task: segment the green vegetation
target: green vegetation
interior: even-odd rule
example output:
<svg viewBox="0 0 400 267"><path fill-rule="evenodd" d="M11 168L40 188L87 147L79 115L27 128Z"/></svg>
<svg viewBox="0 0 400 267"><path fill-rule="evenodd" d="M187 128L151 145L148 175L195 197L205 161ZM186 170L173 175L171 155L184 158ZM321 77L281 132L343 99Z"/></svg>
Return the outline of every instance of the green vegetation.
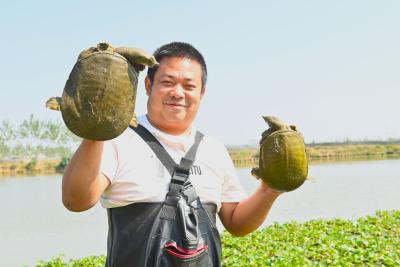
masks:
<svg viewBox="0 0 400 267"><path fill-rule="evenodd" d="M41 261L35 266L38 267L104 267L106 258L105 256L90 256L80 259L76 260L72 259L65 261L64 262L63 255L59 255L61 256L53 257L49 262Z"/></svg>
<svg viewBox="0 0 400 267"><path fill-rule="evenodd" d="M0 175L14 175L54 173L63 171L78 144L81 139L69 131L66 127L63 122L47 121L42 121L30 115L29 119L25 120L18 125L14 125L7 120L0 123ZM311 162L322 161L352 160L370 158L374 159L400 157L400 140L390 140L388 141L368 141L358 142L346 141L342 143L313 143L307 145L307 153ZM232 147L228 149L231 157L236 167L249 167L258 165L259 148L252 146L246 146L244 147Z"/></svg>
<svg viewBox="0 0 400 267"><path fill-rule="evenodd" d="M259 153L259 149L254 147L246 147L244 148L230 148L228 149L230 157L235 165L235 166L239 167L252 166L256 166L258 163Z"/></svg>
<svg viewBox="0 0 400 267"><path fill-rule="evenodd" d="M307 147L307 152L311 160L330 159L340 159L363 158L361 157L370 158L377 158L400 157L400 143L372 143L370 144L348 144L334 145L336 144L328 145L313 145Z"/></svg>
<svg viewBox="0 0 400 267"><path fill-rule="evenodd" d="M340 219L324 220L313 220L302 224L294 222L273 225L241 238L233 237L225 231L222 236L223 250L223 266L237 267L248 266L288 266L292 267L321 266L400 266L400 211L379 211L373 216L369 216L353 221ZM36 266L45 267L65 267L69 266L80 267L89 267L104 266L105 256L95 257L91 256L80 260L71 260L65 263L61 257L56 257L47 262L42 261Z"/></svg>
<svg viewBox="0 0 400 267"><path fill-rule="evenodd" d="M61 159L62 160L56 159L49 159L39 160L35 158L31 160L20 160L4 161L0 161L0 175L5 176L25 175L30 174L28 175L45 174L53 174L59 172L63 172L66 165L65 160Z"/></svg>
<svg viewBox="0 0 400 267"><path fill-rule="evenodd" d="M301 224L294 222L283 224L277 224L242 238L234 238L227 234L223 236L224 266L346 266L400 266L400 211L385 212L381 211L374 216L369 216L353 221L340 219L328 220L314 220Z"/></svg>
<svg viewBox="0 0 400 267"><path fill-rule="evenodd" d="M57 172L61 172L64 171L64 170L69 162L70 161L70 157L64 157L66 156L62 157L61 161L59 162L55 168Z"/></svg>
<svg viewBox="0 0 400 267"><path fill-rule="evenodd" d="M24 121L17 126L12 124L8 121L3 121L0 126L0 175L14 175L37 174L46 174L58 172L62 172L68 162L73 150L77 145L80 139L70 132L61 122L47 121L42 121L35 119L32 114L29 119Z"/></svg>
<svg viewBox="0 0 400 267"><path fill-rule="evenodd" d="M40 121L30 114L30 118L17 125L10 124L10 121L3 121L0 126L0 161L14 161L21 160L30 161L33 159L56 159L54 158L60 159L63 157L69 157L72 153L72 148L75 147L80 139L69 131L62 122L46 121Z"/></svg>

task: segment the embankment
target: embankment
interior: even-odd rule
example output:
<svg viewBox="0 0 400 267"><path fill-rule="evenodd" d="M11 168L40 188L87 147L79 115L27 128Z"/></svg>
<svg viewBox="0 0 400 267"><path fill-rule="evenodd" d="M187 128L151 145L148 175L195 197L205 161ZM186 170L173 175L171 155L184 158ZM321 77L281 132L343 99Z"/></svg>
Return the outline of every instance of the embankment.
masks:
<svg viewBox="0 0 400 267"><path fill-rule="evenodd" d="M400 144L396 143L361 143L357 144L335 143L327 143L325 144L313 144L307 145L306 151L309 158L310 162L329 161L360 160L358 159L375 159L398 158L400 157ZM258 164L259 152L258 148L252 147L246 147L244 148L229 148L229 153L235 165L239 167L244 166L255 166Z"/></svg>
<svg viewBox="0 0 400 267"><path fill-rule="evenodd" d="M393 144L317 144L307 145L306 151L311 163L330 161L347 161L365 159L375 159L400 158L400 144L395 143ZM0 161L0 176L27 175L52 174L57 173L62 173L69 159L65 157L61 159L21 160L17 160ZM259 155L259 149L255 147L242 147L240 148L228 148L229 153L236 167L249 167L258 165Z"/></svg>
<svg viewBox="0 0 400 267"><path fill-rule="evenodd" d="M43 159L39 160L33 159L31 160L16 160L0 161L0 176L12 176L33 175L52 174L64 172L63 171L69 159Z"/></svg>

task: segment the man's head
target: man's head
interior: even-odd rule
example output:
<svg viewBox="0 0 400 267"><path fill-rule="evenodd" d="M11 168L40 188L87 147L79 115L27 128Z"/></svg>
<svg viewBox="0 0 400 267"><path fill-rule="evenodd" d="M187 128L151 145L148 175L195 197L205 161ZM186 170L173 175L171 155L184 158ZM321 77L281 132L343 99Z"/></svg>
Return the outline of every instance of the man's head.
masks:
<svg viewBox="0 0 400 267"><path fill-rule="evenodd" d="M147 105L149 121L156 127L168 133L176 135L186 133L189 129L197 113L201 99L205 91L205 86L207 75L206 65L202 56L194 47L188 44L175 42L163 46L155 51L154 56L160 64L156 67L148 70L148 74L145 80L145 84L147 95L149 96Z"/></svg>
<svg viewBox="0 0 400 267"><path fill-rule="evenodd" d="M162 46L156 50L153 54L158 63L164 58L171 57L187 58L195 61L199 63L201 67L202 71L202 86L204 90L207 80L207 69L205 61L201 53L195 48L191 45L187 43L179 42L173 42ZM152 68L148 68L147 75L152 83L153 82L154 76L159 66L155 66Z"/></svg>

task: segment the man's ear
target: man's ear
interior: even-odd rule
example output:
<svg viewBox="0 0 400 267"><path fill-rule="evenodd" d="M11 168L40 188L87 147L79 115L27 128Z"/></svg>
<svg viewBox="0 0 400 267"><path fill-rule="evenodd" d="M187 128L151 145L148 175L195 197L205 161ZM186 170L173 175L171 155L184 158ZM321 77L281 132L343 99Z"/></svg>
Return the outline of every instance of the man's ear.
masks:
<svg viewBox="0 0 400 267"><path fill-rule="evenodd" d="M206 89L205 85L201 90L201 98L204 96Z"/></svg>
<svg viewBox="0 0 400 267"><path fill-rule="evenodd" d="M147 76L146 75L145 82L145 87L147 96L150 96L152 83L151 82L150 78Z"/></svg>

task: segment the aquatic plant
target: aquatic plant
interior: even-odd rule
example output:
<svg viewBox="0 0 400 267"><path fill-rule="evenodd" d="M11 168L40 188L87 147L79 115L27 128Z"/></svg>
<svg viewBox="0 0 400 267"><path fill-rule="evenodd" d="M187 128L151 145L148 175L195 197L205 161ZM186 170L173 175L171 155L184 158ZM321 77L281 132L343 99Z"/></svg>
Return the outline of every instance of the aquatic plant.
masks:
<svg viewBox="0 0 400 267"><path fill-rule="evenodd" d="M292 267L325 266L400 266L400 211L378 211L375 215L363 217L355 221L339 219L323 220L314 220L304 223L291 222L282 224L277 223L244 237L234 237L225 231L222 235L223 253L223 266L235 267L252 266L288 266ZM104 266L106 256L92 256L77 260L64 261L59 255L47 262L41 261L36 267L91 267Z"/></svg>

